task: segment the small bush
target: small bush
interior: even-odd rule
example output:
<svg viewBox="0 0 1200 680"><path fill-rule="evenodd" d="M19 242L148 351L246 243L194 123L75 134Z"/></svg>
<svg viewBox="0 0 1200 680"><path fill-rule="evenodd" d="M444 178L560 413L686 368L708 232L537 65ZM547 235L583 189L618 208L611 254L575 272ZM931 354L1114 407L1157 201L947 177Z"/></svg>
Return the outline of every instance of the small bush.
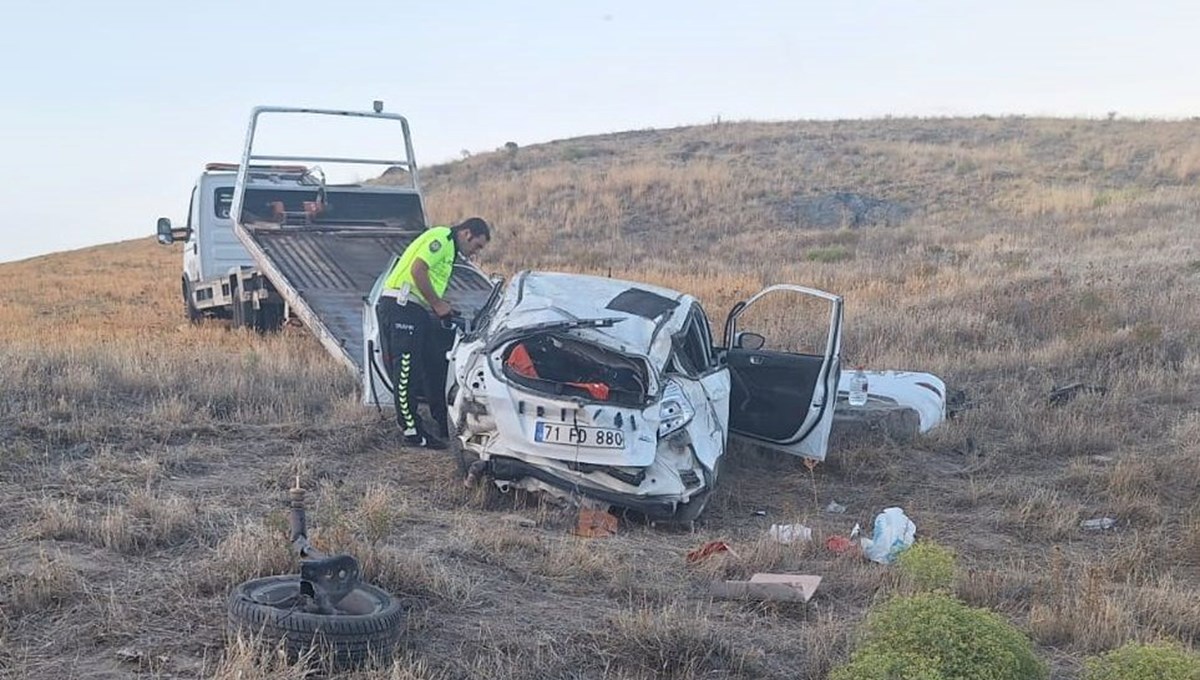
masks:
<svg viewBox="0 0 1200 680"><path fill-rule="evenodd" d="M954 582L956 562L954 553L949 549L927 540L920 540L897 556L897 566L901 575L916 592L950 592Z"/></svg>
<svg viewBox="0 0 1200 680"><path fill-rule="evenodd" d="M1038 680L1047 676L1046 666L1034 655L1031 643L1023 633L994 613L970 607L944 594L920 594L890 600L869 614L863 629L862 645L853 654L849 663L835 670L830 676L831 680Z"/></svg>
<svg viewBox="0 0 1200 680"><path fill-rule="evenodd" d="M854 252L842 245L835 245L828 247L809 250L805 255L805 259L811 262L816 262L829 264L841 262L854 259Z"/></svg>
<svg viewBox="0 0 1200 680"><path fill-rule="evenodd" d="M1131 643L1088 660L1083 680L1200 680L1200 654L1185 649L1176 644L1163 642L1150 644Z"/></svg>

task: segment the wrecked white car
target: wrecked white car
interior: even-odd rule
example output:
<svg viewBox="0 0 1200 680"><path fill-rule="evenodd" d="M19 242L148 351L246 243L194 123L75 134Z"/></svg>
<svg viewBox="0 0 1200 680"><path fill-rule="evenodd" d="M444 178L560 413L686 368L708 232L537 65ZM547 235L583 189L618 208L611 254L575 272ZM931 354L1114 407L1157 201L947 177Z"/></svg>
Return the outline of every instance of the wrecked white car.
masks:
<svg viewBox="0 0 1200 680"><path fill-rule="evenodd" d="M840 296L796 285L774 285L731 308L718 344L700 302L690 295L650 285L590 276L526 271L507 284L492 282L467 262L457 265L446 297L465 317L450 353L446 395L450 419L474 478L488 477L502 489L522 488L574 502L582 499L638 511L650 518L686 522L699 516L716 483L731 438L818 461L825 459L834 419L869 422L872 414L905 411L919 433L937 426L946 416L945 386L936 376L918 372L871 371L868 403L852 407L846 399L851 372L842 372L840 353L843 307ZM373 310L381 288L382 276L364 303L364 401L388 408L391 387L384 375Z"/></svg>
<svg viewBox="0 0 1200 680"><path fill-rule="evenodd" d="M487 476L501 487L544 492L560 498L583 497L640 512L651 518L687 522L699 516L718 479L721 461L731 437L815 460L825 459L841 375L840 357L843 303L838 295L793 285L775 285L734 307L725 324L723 345L715 343L708 318L697 299L684 293L643 284L590 276L524 271L496 291L450 352L449 412L475 476ZM810 320L822 328L823 340L815 353L791 352L764 346L765 336L742 324L747 312L767 300L788 296L809 298L825 309L825 317ZM791 309L790 302L776 300L775 308Z"/></svg>

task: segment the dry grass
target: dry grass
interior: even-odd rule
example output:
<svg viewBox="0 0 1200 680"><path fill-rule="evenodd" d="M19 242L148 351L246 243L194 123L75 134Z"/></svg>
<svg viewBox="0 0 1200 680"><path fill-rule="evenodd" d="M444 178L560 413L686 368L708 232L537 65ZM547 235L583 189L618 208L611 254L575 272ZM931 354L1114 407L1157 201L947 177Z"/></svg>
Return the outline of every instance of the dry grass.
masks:
<svg viewBox="0 0 1200 680"><path fill-rule="evenodd" d="M903 586L891 570L823 550L824 539L901 504L925 535L960 555L959 597L1003 613L1029 632L1060 678L1074 678L1084 656L1135 639L1172 638L1192 643L1200 633L1200 421L1196 396L1200 381L1200 257L1194 236L1200 216L1200 122L983 119L729 124L578 139L489 154L425 171L428 205L439 222L481 213L499 230L483 264L502 273L535 267L625 276L692 292L704 301L718 329L729 306L769 283L791 280L846 296L845 358L872 366L932 370L963 394L966 409L939 431L912 443L845 437L815 474L777 456L737 448L697 534L624 522L619 537L588 541L568 535L569 512L458 485L452 459L399 448L391 425L356 404L355 382L302 328L267 337L184 323L178 296L178 253L145 239L0 266L0 519L10 530L0 549L0 668L19 678L94 676L299 678L309 671L223 633L225 594L240 580L293 569L285 532L285 494L298 475L309 492L314 541L358 556L369 579L401 597L410 613L401 651L355 678L466 678L821 677L848 656L856 624L870 604ZM713 578L744 578L760 570L821 574L825 582L808 606L712 601L704 593ZM771 336L810 346L822 331L801 309L781 309L752 320ZM814 528L814 543L784 546L765 537L772 523L802 523ZM683 555L708 540L728 540L738 551L689 566ZM1049 391L1072 382L1103 387L1050 406ZM1108 516L1119 521L1109 532L1084 532L1080 520ZM830 499L849 506L844 516L822 511Z"/></svg>

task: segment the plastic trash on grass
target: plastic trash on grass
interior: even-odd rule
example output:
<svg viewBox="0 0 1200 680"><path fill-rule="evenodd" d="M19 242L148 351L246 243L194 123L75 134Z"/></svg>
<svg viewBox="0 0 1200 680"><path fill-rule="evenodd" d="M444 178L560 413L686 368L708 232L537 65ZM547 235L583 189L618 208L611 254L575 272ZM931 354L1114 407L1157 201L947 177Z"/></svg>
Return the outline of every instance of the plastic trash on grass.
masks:
<svg viewBox="0 0 1200 680"><path fill-rule="evenodd" d="M871 560L881 564L890 564L898 554L911 546L914 541L916 526L899 507L892 507L884 510L875 518L872 537L859 539L865 556Z"/></svg>
<svg viewBox="0 0 1200 680"><path fill-rule="evenodd" d="M812 537L812 528L798 524L773 524L769 530L769 536L778 543L786 544L811 541Z"/></svg>

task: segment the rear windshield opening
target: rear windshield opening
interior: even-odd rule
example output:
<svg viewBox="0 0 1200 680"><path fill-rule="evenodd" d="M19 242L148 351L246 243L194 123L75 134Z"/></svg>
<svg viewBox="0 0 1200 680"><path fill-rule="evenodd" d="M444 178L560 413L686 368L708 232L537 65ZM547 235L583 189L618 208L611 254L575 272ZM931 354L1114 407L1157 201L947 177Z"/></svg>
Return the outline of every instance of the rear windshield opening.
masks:
<svg viewBox="0 0 1200 680"><path fill-rule="evenodd" d="M385 225L390 227L409 228L420 232L424 227L424 218L419 195L381 190L377 192L344 190L340 191L331 187L326 192L324 201L317 205L318 189L248 189L245 193L242 218L244 222L273 222L281 224L351 224Z"/></svg>
<svg viewBox="0 0 1200 680"><path fill-rule="evenodd" d="M609 350L562 335L538 334L513 343L504 350L503 372L511 381L547 395L574 397L626 406L640 406L645 404L647 397L647 372L644 362L630 358Z"/></svg>

